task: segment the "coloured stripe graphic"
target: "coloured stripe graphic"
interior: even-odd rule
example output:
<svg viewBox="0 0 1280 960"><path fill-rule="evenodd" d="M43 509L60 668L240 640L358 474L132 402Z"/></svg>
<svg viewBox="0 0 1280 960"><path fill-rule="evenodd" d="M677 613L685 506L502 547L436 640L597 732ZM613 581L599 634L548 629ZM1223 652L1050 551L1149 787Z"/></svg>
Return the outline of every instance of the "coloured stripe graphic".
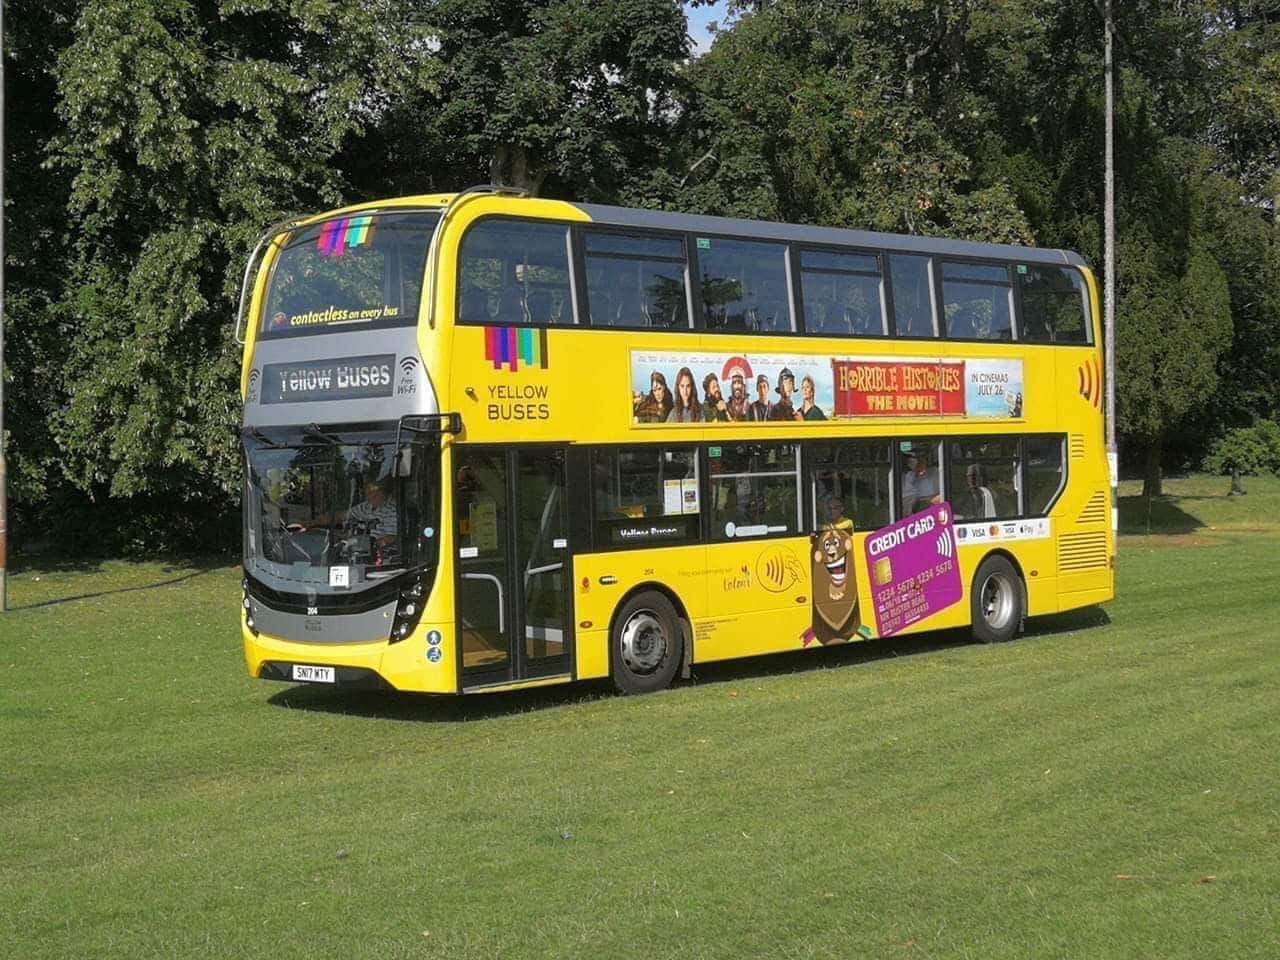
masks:
<svg viewBox="0 0 1280 960"><path fill-rule="evenodd" d="M547 332L545 328L485 327L485 359L492 363L495 370L506 365L511 372L516 372L522 367L548 369Z"/></svg>
<svg viewBox="0 0 1280 960"><path fill-rule="evenodd" d="M341 256L346 249L359 247L372 241L374 230L372 214L360 216L341 218L324 223L316 242L317 252L323 256Z"/></svg>

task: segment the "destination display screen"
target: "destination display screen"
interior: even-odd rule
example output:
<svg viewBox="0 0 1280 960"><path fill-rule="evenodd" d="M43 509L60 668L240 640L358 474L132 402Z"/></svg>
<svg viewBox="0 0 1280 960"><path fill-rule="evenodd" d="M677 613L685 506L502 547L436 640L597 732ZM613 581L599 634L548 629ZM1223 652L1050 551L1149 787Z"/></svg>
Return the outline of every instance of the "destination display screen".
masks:
<svg viewBox="0 0 1280 960"><path fill-rule="evenodd" d="M271 404L377 398L393 396L396 354L380 354L330 359L264 365L261 404Z"/></svg>

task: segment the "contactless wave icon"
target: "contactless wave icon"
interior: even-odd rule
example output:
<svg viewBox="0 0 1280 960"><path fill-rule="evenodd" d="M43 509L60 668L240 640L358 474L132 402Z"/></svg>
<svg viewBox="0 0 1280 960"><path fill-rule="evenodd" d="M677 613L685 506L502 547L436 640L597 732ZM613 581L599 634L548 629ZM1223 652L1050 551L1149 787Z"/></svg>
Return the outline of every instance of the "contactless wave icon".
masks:
<svg viewBox="0 0 1280 960"><path fill-rule="evenodd" d="M953 547L951 538L947 532L942 532L938 537L936 543L938 555L950 558L953 554Z"/></svg>
<svg viewBox="0 0 1280 960"><path fill-rule="evenodd" d="M1100 409L1102 396L1102 383L1101 374L1096 359L1090 358L1078 367L1078 393L1096 409Z"/></svg>

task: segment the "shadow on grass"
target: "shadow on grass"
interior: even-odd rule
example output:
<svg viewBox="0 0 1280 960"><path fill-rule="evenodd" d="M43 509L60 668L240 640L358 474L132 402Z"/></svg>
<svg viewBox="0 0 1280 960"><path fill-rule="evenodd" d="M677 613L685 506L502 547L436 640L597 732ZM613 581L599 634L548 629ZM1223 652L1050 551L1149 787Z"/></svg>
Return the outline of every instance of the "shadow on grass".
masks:
<svg viewBox="0 0 1280 960"><path fill-rule="evenodd" d="M1149 516L1147 499L1140 495L1119 498L1119 532L1123 534L1180 535L1204 529L1204 525L1200 520L1176 506L1173 501L1192 499L1188 497L1151 497ZM1193 499L1220 499L1210 497Z"/></svg>
<svg viewBox="0 0 1280 960"><path fill-rule="evenodd" d="M291 686L272 695L267 701L277 707L369 718L438 723L456 723L493 719L594 701L614 695L610 681L595 680L548 687L460 697L342 690L316 685ZM692 679L678 682L679 686L716 685L872 663L893 658L925 656L971 643L968 628L940 631L754 657L695 666ZM1030 642L1043 637L1110 624L1110 618L1100 606L1032 619L1024 636L1013 642Z"/></svg>
<svg viewBox="0 0 1280 960"><path fill-rule="evenodd" d="M10 610L26 610L54 606L75 601L154 589L184 582L222 568L226 565L219 561L212 561L186 564L182 568L168 566L161 572L168 573L178 569L186 570L181 575L150 583L88 592L34 602L16 606L10 606ZM92 572L100 570L100 566L92 563L78 564L69 562L64 565L41 566L41 570L51 572Z"/></svg>

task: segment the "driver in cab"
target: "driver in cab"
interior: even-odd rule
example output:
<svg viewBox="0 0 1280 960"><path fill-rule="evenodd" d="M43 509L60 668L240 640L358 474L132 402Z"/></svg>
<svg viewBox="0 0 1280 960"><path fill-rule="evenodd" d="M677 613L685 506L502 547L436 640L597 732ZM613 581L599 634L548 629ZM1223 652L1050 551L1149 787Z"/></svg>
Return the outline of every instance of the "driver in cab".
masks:
<svg viewBox="0 0 1280 960"><path fill-rule="evenodd" d="M307 524L296 524L297 529L305 531L310 527L321 527L359 522L368 524L375 534L376 543L380 546L388 546L394 542L398 531L397 508L395 501L389 497L386 488L388 481L384 479L369 479L364 486L365 499L345 511L315 517Z"/></svg>

